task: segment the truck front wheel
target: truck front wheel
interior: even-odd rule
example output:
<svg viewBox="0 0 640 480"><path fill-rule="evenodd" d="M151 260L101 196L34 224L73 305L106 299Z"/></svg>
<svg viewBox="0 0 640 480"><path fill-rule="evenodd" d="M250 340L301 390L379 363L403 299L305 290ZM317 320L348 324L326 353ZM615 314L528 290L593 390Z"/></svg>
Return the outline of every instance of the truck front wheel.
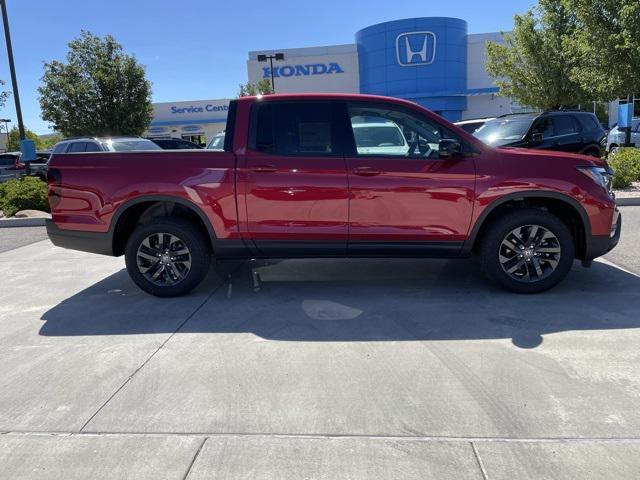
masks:
<svg viewBox="0 0 640 480"><path fill-rule="evenodd" d="M201 232L188 221L177 217L160 217L137 227L128 239L125 250L125 261L128 272L133 281L143 290L158 297L172 297L186 294L196 287L208 272L211 259L207 243Z"/></svg>
<svg viewBox="0 0 640 480"><path fill-rule="evenodd" d="M534 209L523 209L511 212L490 225L483 239L480 253L483 269L488 276L496 280L506 289L520 293L537 293L550 289L566 277L573 264L575 252L573 237L565 224L555 216L545 211Z"/></svg>

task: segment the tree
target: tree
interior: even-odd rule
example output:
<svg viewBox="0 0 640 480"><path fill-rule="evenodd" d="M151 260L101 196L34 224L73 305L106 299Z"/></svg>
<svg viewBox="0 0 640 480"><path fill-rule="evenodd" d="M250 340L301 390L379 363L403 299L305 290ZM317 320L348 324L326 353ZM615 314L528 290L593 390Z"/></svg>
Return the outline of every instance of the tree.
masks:
<svg viewBox="0 0 640 480"><path fill-rule="evenodd" d="M572 70L572 79L594 95L596 100L609 101L619 97L625 97L629 94L640 94L640 0L565 0L567 4L575 13L578 27L567 43L577 61Z"/></svg>
<svg viewBox="0 0 640 480"><path fill-rule="evenodd" d="M19 131L17 127L13 127L9 132L7 139L6 147L5 147L7 151L20 151L20 142ZM25 134L26 138L34 141L36 145L36 149L44 149L44 145L40 137L35 133L25 128Z"/></svg>
<svg viewBox="0 0 640 480"><path fill-rule="evenodd" d="M270 79L264 78L253 84L249 83L245 84L240 84L240 88L239 90L238 97L261 95L273 94L274 92L271 85Z"/></svg>
<svg viewBox="0 0 640 480"><path fill-rule="evenodd" d="M44 150L48 150L52 149L55 144L63 140L64 136L58 133L39 137L40 143L40 148Z"/></svg>
<svg viewBox="0 0 640 480"><path fill-rule="evenodd" d="M102 38L82 30L80 37L70 42L67 57L67 63L56 61L45 63L42 84L38 89L43 120L53 123L54 129L68 136L94 135L98 136L121 135L140 135L147 127L152 117L151 92L151 84L145 77L145 68L137 62L135 57L125 54L122 47L113 37L108 35Z"/></svg>
<svg viewBox="0 0 640 480"><path fill-rule="evenodd" d="M569 38L576 30L576 18L564 0L539 0L538 6L521 15L514 15L514 31L503 35L504 43L488 42L486 49L487 56L486 69L500 88L500 93L505 96L513 97L521 104L545 110L587 102L593 100L571 76L572 69L576 67L577 60L567 50L565 45Z"/></svg>
<svg viewBox="0 0 640 480"><path fill-rule="evenodd" d="M5 104L8 97L9 97L10 93L5 91L1 91L3 92L0 92L0 109L4 107ZM5 82L2 80L0 80L0 86L5 85Z"/></svg>

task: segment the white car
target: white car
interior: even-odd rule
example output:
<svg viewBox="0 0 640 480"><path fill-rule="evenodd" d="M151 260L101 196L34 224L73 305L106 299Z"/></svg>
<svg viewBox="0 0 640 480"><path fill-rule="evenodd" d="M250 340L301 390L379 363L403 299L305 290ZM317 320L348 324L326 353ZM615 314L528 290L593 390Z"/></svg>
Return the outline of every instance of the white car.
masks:
<svg viewBox="0 0 640 480"><path fill-rule="evenodd" d="M400 128L394 122L388 122L370 123L365 122L361 123L352 123L358 154L374 154L406 155L409 150L409 146Z"/></svg>
<svg viewBox="0 0 640 480"><path fill-rule="evenodd" d="M610 154L614 152L618 148L624 144L625 140L625 134L623 131L619 130L616 124L609 132L607 137L606 152ZM635 119L632 121L631 136L631 142L635 147L640 147L640 119Z"/></svg>

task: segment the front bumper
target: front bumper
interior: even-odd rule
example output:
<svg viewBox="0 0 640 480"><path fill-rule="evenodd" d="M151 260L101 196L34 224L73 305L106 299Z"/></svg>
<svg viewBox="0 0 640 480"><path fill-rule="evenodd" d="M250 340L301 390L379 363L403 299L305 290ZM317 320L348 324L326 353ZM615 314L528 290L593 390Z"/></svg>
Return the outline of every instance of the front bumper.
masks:
<svg viewBox="0 0 640 480"><path fill-rule="evenodd" d="M614 248L618 243L621 235L622 217L618 210L616 209L611 231L610 235L592 235L586 239L585 258L583 259L589 261L606 254Z"/></svg>

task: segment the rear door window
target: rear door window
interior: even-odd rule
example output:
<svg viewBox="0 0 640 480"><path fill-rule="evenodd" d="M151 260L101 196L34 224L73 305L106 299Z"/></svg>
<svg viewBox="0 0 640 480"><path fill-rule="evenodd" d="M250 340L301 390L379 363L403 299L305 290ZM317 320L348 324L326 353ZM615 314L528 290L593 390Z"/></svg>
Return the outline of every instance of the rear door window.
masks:
<svg viewBox="0 0 640 480"><path fill-rule="evenodd" d="M99 152L101 151L100 147L96 144L91 142L87 142L86 144L85 151L88 152Z"/></svg>
<svg viewBox="0 0 640 480"><path fill-rule="evenodd" d="M250 144L252 148L267 153L296 156L333 156L341 154L337 139L336 104L327 102L305 102L285 103L276 102L257 105L258 110L252 114L255 126L252 130L252 138Z"/></svg>
<svg viewBox="0 0 640 480"><path fill-rule="evenodd" d="M553 122L555 126L556 134L558 136L578 133L578 127L575 121L572 116L568 115L559 115L553 118Z"/></svg>
<svg viewBox="0 0 640 480"><path fill-rule="evenodd" d="M85 152L86 146L86 142L72 142L67 152L68 153L76 153Z"/></svg>

